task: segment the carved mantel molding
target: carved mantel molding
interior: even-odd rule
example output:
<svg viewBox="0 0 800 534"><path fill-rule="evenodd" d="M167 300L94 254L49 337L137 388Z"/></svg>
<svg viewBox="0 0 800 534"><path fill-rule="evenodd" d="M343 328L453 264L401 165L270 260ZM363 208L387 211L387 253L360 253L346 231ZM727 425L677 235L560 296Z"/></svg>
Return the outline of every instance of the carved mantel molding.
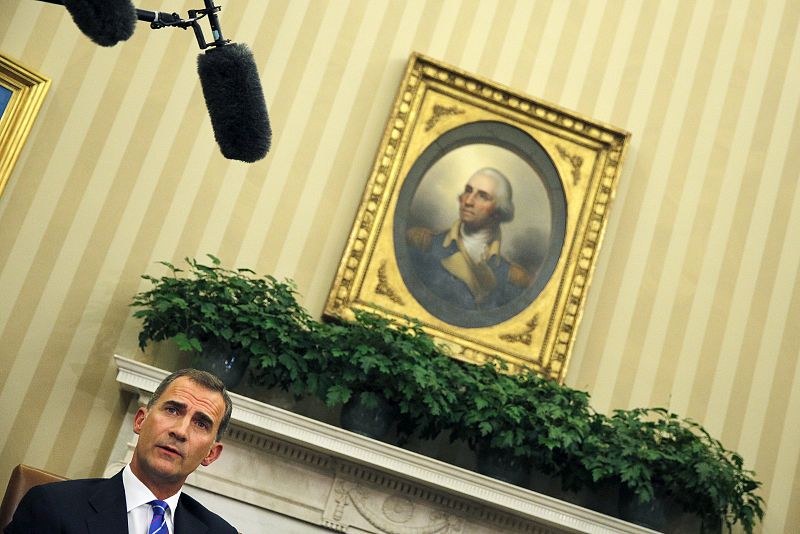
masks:
<svg viewBox="0 0 800 534"><path fill-rule="evenodd" d="M533 534L568 533L649 533L653 531L387 444L233 393L234 406L224 454L214 465L191 476L187 483L207 491L340 532L367 532L395 534L525 532ZM115 354L118 383L122 389L138 395L137 402L145 402L168 372ZM107 472L113 472L131 456L133 435L125 426L117 442L126 444L109 465Z"/></svg>

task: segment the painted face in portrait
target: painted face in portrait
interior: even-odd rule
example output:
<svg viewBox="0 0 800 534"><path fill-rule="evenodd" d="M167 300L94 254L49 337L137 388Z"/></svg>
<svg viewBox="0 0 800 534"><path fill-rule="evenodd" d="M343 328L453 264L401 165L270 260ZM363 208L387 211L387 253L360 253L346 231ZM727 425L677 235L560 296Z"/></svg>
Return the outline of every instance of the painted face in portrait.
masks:
<svg viewBox="0 0 800 534"><path fill-rule="evenodd" d="M134 432L140 436L130 465L135 475L160 498L159 492L169 496L177 492L187 477L200 465L206 466L218 459L223 446L215 438L225 410L224 400L219 393L205 388L187 377L180 377L170 384L150 410L140 406L134 418Z"/></svg>
<svg viewBox="0 0 800 534"><path fill-rule="evenodd" d="M467 231L472 232L485 229L496 225L495 210L497 204L496 195L496 184L494 180L485 174L475 174L468 181L463 192L459 195L459 212L460 218Z"/></svg>

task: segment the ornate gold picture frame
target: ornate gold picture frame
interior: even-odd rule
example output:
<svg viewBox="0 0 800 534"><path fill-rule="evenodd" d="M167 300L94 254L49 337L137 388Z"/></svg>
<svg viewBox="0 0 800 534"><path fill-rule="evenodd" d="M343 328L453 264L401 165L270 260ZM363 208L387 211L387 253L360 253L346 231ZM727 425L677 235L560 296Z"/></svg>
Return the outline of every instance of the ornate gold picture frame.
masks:
<svg viewBox="0 0 800 534"><path fill-rule="evenodd" d="M3 191L46 95L51 83L49 79L23 66L7 56L0 54L0 196Z"/></svg>
<svg viewBox="0 0 800 534"><path fill-rule="evenodd" d="M528 96L421 55L413 53L407 67L323 314L351 320L354 310L365 310L398 319L414 318L458 359L478 363L497 356L506 361L513 372L523 366L563 381L607 219L630 134Z"/></svg>

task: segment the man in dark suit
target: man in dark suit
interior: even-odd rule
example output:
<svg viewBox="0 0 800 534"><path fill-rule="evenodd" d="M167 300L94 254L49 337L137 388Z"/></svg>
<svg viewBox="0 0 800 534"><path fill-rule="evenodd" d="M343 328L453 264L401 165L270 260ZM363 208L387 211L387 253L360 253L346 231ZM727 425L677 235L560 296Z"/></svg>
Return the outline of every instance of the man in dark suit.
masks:
<svg viewBox="0 0 800 534"><path fill-rule="evenodd" d="M111 479L89 479L65 481L35 487L23 498L5 534L16 534L236 534L236 529L192 498L182 493L182 487L187 477L200 465L208 466L219 457L223 447L220 441L230 419L232 403L221 381L209 373L192 369L185 369L171 374L159 385L146 407L140 407L134 417L134 431L139 437L130 464Z"/></svg>

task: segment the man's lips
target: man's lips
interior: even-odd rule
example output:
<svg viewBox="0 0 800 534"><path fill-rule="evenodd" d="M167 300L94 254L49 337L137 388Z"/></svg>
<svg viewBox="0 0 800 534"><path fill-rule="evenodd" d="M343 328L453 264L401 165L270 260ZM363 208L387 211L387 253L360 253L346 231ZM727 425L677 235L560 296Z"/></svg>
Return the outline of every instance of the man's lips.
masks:
<svg viewBox="0 0 800 534"><path fill-rule="evenodd" d="M166 445L157 445L156 447L161 450L177 456L183 457L183 456L182 452L177 449L174 448Z"/></svg>

